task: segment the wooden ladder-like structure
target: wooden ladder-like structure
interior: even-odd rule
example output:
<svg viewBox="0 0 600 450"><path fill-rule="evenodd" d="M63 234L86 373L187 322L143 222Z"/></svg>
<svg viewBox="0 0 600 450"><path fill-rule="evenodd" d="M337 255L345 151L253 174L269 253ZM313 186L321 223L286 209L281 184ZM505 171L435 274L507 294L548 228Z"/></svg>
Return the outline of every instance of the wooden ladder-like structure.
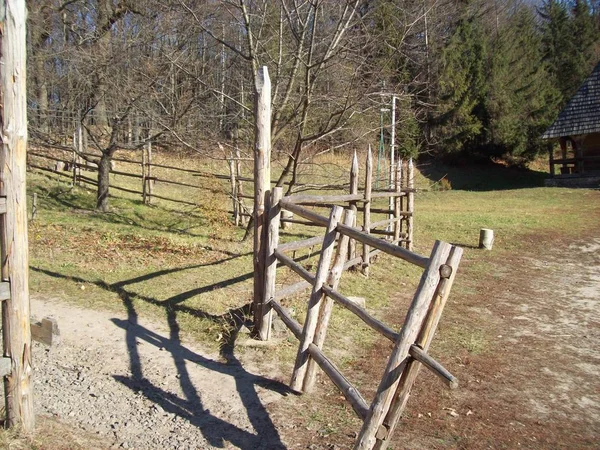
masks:
<svg viewBox="0 0 600 450"><path fill-rule="evenodd" d="M457 380L440 364L427 353L447 300L462 256L462 248L440 241L436 242L428 258L372 236L353 227L354 211L347 209L342 223L343 208L334 205L328 218L294 203L294 197L282 198L281 188L274 188L268 209L269 213L266 265L265 302L262 313L263 319L269 321L273 309L300 342L290 387L301 392L309 392L314 386L317 367L321 368L341 391L364 423L355 445L355 449L386 449L408 399L410 391L422 364L453 388L457 387ZM374 252L385 252L424 269L401 329L397 332L369 314L367 310L350 300L337 290L341 275L345 268L356 263L347 260L348 239L354 239L372 248ZM393 342L394 346L375 396L370 406L322 350L334 302L352 312L371 328ZM300 247L300 243L288 243L278 246L280 213L283 208L312 222L326 227L318 265L314 276L285 253ZM306 318L303 326L294 320L279 301L297 290L303 283L311 286ZM300 276L304 281L275 291L275 283L277 262L282 263ZM315 238L305 240L314 242Z"/></svg>

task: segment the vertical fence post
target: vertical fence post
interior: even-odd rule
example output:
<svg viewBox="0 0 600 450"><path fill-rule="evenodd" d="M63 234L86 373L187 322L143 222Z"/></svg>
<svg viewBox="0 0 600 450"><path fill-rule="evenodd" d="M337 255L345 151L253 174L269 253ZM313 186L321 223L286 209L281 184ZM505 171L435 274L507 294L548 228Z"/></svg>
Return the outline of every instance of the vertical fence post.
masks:
<svg viewBox="0 0 600 450"><path fill-rule="evenodd" d="M232 151L230 152L230 156L228 160L228 164L230 175L231 194L232 202L232 209L234 220L235 225L239 227L239 213L238 198L236 190L236 185L235 164Z"/></svg>
<svg viewBox="0 0 600 450"><path fill-rule="evenodd" d="M147 161L146 159L147 169L146 171L147 175L147 203L151 205L152 199L152 195L153 191L154 181L152 177L152 141L149 141L147 147Z"/></svg>
<svg viewBox="0 0 600 450"><path fill-rule="evenodd" d="M349 194L358 194L358 183L359 169L358 158L355 150L352 160L350 175L350 181ZM356 239L349 239L349 247L348 256L350 260L356 257ZM354 213L354 217L356 217L357 207L357 201L349 201L350 208Z"/></svg>
<svg viewBox="0 0 600 450"><path fill-rule="evenodd" d="M428 350L436 330L444 308L451 290L462 256L463 250L459 247L452 247L445 265L451 269L450 274L439 272L442 276L439 282L428 312L415 343L426 352ZM394 399L388 412L384 420L383 424L387 432L387 436L378 438L373 450L383 450L387 449L390 440L394 432L400 418L406 406L410 393L410 389L416 378L421 364L415 360L410 360L402 374Z"/></svg>
<svg viewBox="0 0 600 450"><path fill-rule="evenodd" d="M141 170L142 180L142 196L143 204L146 204L146 197L147 193L146 191L147 187L146 186L147 182L146 175L146 145L143 145L141 150L142 150Z"/></svg>
<svg viewBox="0 0 600 450"><path fill-rule="evenodd" d="M33 193L32 206L32 219L31 217L32 222L35 221L35 220L37 216L37 206L38 198L37 193Z"/></svg>
<svg viewBox="0 0 600 450"><path fill-rule="evenodd" d="M238 211L240 218L240 223L246 226L248 218L242 213L245 213L245 209L243 199L243 187L242 182L240 179L241 175L242 177L241 158L240 150L236 144L235 153L235 160L236 182L236 197L238 205Z"/></svg>
<svg viewBox="0 0 600 450"><path fill-rule="evenodd" d="M395 221L393 225L394 227L394 242L400 245L402 222L401 195L402 171L402 159L399 157L396 167L395 188L397 195L394 200L394 215Z"/></svg>
<svg viewBox="0 0 600 450"><path fill-rule="evenodd" d="M27 117L26 98L26 9L25 0L3 0L0 4L0 86L1 138L0 195L6 197L6 212L0 217L1 274L3 282L8 282L10 287L10 298L2 303L3 343L4 357L10 358L12 371L4 380L7 418L8 427L21 426L24 432L33 432L35 419L33 407L30 315L28 276L29 270L27 220L26 183Z"/></svg>
<svg viewBox="0 0 600 450"><path fill-rule="evenodd" d="M415 343L430 306L440 279L440 266L446 262L451 249L451 245L437 240L431 252L428 264L421 277L419 285L411 303L404 322L387 364L385 371L355 445L354 450L371 450L376 442L376 435L389 410L404 370L410 346Z"/></svg>
<svg viewBox="0 0 600 450"><path fill-rule="evenodd" d="M327 278L327 282L334 290L338 288L339 282L344 269L344 265L347 259L348 244L349 238L347 235L340 235L332 267ZM320 349L322 349L333 307L333 300L328 297L325 297L320 308L315 331L313 343ZM307 370L303 384L303 392L309 392L313 389L316 377L317 369L317 364L311 357L308 362ZM347 226L352 226L355 222L355 212L349 209L345 213L343 224Z"/></svg>
<svg viewBox="0 0 600 450"><path fill-rule="evenodd" d="M372 177L373 167L371 145L369 145L366 163L365 185L364 200L363 229L365 233L370 234L371 214ZM366 244L363 243L363 254L362 271L365 276L369 276L370 254L370 247Z"/></svg>
<svg viewBox="0 0 600 450"><path fill-rule="evenodd" d="M265 208L265 213L268 218L267 240L266 245L265 278L265 283L264 298L261 304L260 319L260 326L258 330L258 334L262 340L270 340L272 317L272 308L270 302L274 299L276 284L276 274L277 260L275 256L275 251L278 245L281 212L280 201L283 196L283 187L274 187L270 198L267 198L268 202Z"/></svg>
<svg viewBox="0 0 600 450"><path fill-rule="evenodd" d="M408 250L413 251L413 240L414 218L414 169L413 160L411 157L408 162L407 175L407 185L408 189L407 196L407 209L409 213L406 223L407 223L407 246Z"/></svg>
<svg viewBox="0 0 600 450"><path fill-rule="evenodd" d="M75 131L73 134L73 144L72 165L72 186L75 187L77 179L77 134Z"/></svg>
<svg viewBox="0 0 600 450"><path fill-rule="evenodd" d="M270 186L271 122L271 83L267 67L263 66L258 72L256 79L255 92L255 135L254 158L254 241L253 249L254 287L253 307L255 331L260 330L262 305L264 298L265 272L265 196L269 194Z"/></svg>
<svg viewBox="0 0 600 450"><path fill-rule="evenodd" d="M391 125L390 148L390 162L389 183L389 187L390 191L394 190L395 182L394 183L396 171L395 152L396 146L395 142L396 130L396 96L392 94L392 110ZM388 202L389 210L392 211L394 208L394 198L390 196ZM385 230L391 231L393 228L393 224L389 223ZM390 212L387 219L392 219L394 213ZM393 239L389 235L386 239Z"/></svg>
<svg viewBox="0 0 600 450"><path fill-rule="evenodd" d="M336 228L341 216L343 209L338 206L334 206L331 211L322 246L321 253L315 276L315 280L312 289L308 304L306 319L304 323L303 331L290 384L291 388L297 391L301 391L303 387L308 365L309 355L308 349L311 343L313 343L318 321L318 317L323 297L322 287L326 280L330 265L337 233Z"/></svg>
<svg viewBox="0 0 600 450"><path fill-rule="evenodd" d="M83 152L83 135L80 115L78 113L77 124L77 153L78 151L77 160L78 164L77 165L77 180L79 185L83 184L81 183L81 169L80 164L82 160L81 156Z"/></svg>

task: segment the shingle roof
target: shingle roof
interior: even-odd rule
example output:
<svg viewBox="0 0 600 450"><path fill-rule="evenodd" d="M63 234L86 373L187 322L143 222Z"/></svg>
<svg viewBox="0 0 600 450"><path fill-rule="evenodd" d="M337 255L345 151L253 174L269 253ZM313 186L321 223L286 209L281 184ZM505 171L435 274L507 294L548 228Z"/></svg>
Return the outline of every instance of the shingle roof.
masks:
<svg viewBox="0 0 600 450"><path fill-rule="evenodd" d="M546 131L542 136L542 139L579 135L600 132L600 62L561 112L556 120Z"/></svg>

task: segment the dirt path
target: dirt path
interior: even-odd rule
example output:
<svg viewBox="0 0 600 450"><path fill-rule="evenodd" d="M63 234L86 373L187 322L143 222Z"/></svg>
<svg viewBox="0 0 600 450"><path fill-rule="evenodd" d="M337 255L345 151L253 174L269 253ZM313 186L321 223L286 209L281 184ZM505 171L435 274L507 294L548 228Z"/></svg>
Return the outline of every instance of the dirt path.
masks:
<svg viewBox="0 0 600 450"><path fill-rule="evenodd" d="M51 349L36 344L35 351L36 364L35 379L37 413L49 415L106 439L107 447L149 449L234 448L257 449L286 448L265 408L267 404L278 399L286 390L284 385L253 373L251 365L240 363L232 354L226 361L218 355L208 354L191 346L180 344L176 328L154 323L109 313L86 310L51 301L32 300L32 312L37 317L53 315L58 321L63 343Z"/></svg>
<svg viewBox="0 0 600 450"><path fill-rule="evenodd" d="M541 241L524 242L523 251L511 258L492 259L492 273L484 275L449 303L435 348L443 352L445 335L451 327L462 327L474 350L456 354L456 349L449 349L440 358L460 380L460 389L448 393L431 374L421 373L393 446L398 449L573 449L598 448L600 433L600 238L592 237L568 244L554 236L547 236ZM340 428L337 433L324 437L297 417L278 424L272 411L282 418L300 401L272 403L286 393L284 385L258 375L250 362L243 365L231 354L227 359L180 344L176 323L155 324L129 317L74 308L60 303L33 301L36 316L53 315L58 319L64 343L51 351L36 346L38 413L56 415L60 420L105 437L111 446L128 448L235 448L252 449L301 448L351 448L355 428ZM308 403L317 409L333 389L327 382ZM466 279L476 279L466 262L462 274Z"/></svg>

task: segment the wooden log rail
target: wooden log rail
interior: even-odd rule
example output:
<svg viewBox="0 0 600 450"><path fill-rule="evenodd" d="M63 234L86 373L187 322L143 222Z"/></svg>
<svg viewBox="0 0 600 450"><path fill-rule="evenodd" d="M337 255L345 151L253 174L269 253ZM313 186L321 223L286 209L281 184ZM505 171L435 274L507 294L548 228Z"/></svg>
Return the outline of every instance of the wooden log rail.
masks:
<svg viewBox="0 0 600 450"><path fill-rule="evenodd" d="M422 256L400 247L367 234L356 228L347 226L339 223L336 228L338 232L345 234L356 240L389 254L400 258L423 268L427 267L428 258ZM327 218L296 204L288 199L290 197L284 197L281 201L281 207L290 211L312 222L326 226L328 221Z"/></svg>
<svg viewBox="0 0 600 450"><path fill-rule="evenodd" d="M342 208L333 206L329 218L308 209L302 205L319 203L306 196L281 198L282 190L276 187L268 204L268 242L265 259L269 260L263 310L271 310L278 314L300 343L290 387L298 391L309 392L314 384L316 367L320 367L338 388L364 423L355 448L360 449L384 448L393 432L419 368L422 364L437 376L450 388L457 388L458 382L454 376L426 352L449 294L462 251L446 243L436 242L430 257L422 256L395 244L409 237L409 233L401 232L399 227L389 230L378 230L391 234L391 242L373 236L376 226L394 225L412 216L398 214L401 204L393 202L395 217L363 226L367 232L353 225L355 214L351 204L342 221ZM403 327L397 332L363 308L336 290L342 273L348 267L364 264L373 254L384 252L425 269L410 306ZM351 312L368 326L395 344L379 388L370 407L359 392L323 352L322 347L334 302ZM324 236L282 244L278 243L279 224L282 210L287 210L307 221L326 228ZM299 324L280 303L284 298L312 287L304 326ZM286 253L321 244L316 274L312 274ZM275 276L277 263L287 267L299 276L301 281L275 290ZM364 245L362 256L352 257L349 238ZM334 196L336 201L355 201L357 194Z"/></svg>

